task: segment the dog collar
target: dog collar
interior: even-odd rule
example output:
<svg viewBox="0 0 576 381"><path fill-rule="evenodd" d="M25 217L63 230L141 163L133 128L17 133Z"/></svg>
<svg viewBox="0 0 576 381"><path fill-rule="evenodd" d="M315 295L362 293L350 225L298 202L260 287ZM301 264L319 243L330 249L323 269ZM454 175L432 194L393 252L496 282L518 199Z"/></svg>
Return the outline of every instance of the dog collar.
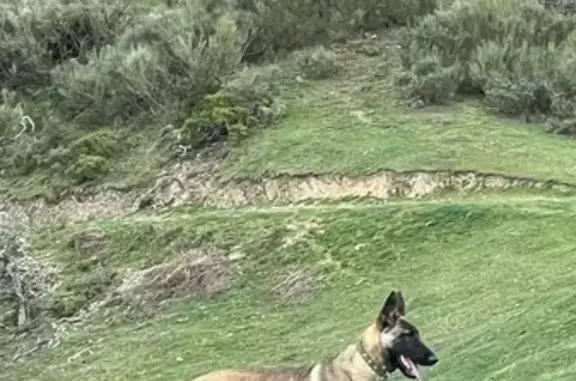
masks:
<svg viewBox="0 0 576 381"><path fill-rule="evenodd" d="M361 340L357 345L357 349L359 353L368 366L383 380L388 380L389 372L384 364L380 364L370 356L370 355L365 349Z"/></svg>

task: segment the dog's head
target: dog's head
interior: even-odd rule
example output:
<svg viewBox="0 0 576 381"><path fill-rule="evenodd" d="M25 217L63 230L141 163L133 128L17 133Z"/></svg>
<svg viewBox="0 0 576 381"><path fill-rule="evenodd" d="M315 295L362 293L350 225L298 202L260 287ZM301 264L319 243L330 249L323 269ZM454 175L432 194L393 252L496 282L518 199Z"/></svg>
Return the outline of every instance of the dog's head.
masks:
<svg viewBox="0 0 576 381"><path fill-rule="evenodd" d="M405 319L405 304L403 296L400 292L393 291L387 298L378 316L376 325L380 333L380 342L382 349L382 356L386 361L388 370L391 372L398 369L407 377L413 379L419 379L420 375L418 366L432 366L438 362L437 356L425 345L420 336L419 330Z"/></svg>

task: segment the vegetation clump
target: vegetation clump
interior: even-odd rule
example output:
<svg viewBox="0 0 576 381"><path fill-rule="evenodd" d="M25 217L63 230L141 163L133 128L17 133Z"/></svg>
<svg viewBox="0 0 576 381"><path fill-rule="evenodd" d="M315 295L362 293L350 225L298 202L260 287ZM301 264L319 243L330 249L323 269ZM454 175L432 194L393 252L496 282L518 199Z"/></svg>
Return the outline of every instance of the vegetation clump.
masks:
<svg viewBox="0 0 576 381"><path fill-rule="evenodd" d="M424 17L418 25L405 31L402 43L402 70L397 80L409 96L416 98L425 104L444 103L460 96L480 96L486 104L506 115L532 117L545 117L554 123L574 121L576 116L575 77L576 17L548 10L536 1L513 1L504 3L493 0L457 1L449 8ZM571 130L563 128L560 132L567 132Z"/></svg>
<svg viewBox="0 0 576 381"><path fill-rule="evenodd" d="M342 66L337 60L337 55L332 51L321 46L314 49L304 51L296 53L294 58L297 69L306 79L318 80L330 78L336 75L341 70Z"/></svg>

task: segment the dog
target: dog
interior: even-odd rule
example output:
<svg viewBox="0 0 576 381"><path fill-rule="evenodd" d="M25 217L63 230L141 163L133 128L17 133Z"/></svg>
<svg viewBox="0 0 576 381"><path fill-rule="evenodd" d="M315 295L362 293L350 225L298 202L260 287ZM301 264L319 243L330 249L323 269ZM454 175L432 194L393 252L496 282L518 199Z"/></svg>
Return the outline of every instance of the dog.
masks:
<svg viewBox="0 0 576 381"><path fill-rule="evenodd" d="M365 330L358 343L348 346L343 352L332 358L317 363L309 367L293 368L228 369L215 371L198 377L192 381L368 381L387 380L392 373L399 370L406 378L420 380L421 376L419 366L431 367L439 361L434 353L421 339L419 330L405 319L405 301L400 291L392 291L386 299L379 314L373 323Z"/></svg>

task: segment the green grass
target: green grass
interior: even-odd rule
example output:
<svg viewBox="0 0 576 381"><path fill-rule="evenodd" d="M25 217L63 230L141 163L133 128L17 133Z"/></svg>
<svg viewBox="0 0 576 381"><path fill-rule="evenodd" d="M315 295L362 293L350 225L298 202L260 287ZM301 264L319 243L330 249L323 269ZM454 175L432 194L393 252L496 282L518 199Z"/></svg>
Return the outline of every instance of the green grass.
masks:
<svg viewBox="0 0 576 381"><path fill-rule="evenodd" d="M151 319L125 320L122 314L95 321L74 333L57 348L40 354L28 361L11 364L5 374L9 380L41 380L82 379L88 381L113 380L190 380L195 375L215 368L261 364L296 364L329 355L353 342L374 317L387 293L394 288L402 289L408 301L408 317L420 327L424 337L442 359L436 369L425 371L427 380L527 380L568 379L576 374L576 367L571 359L576 355L574 319L576 294L573 282L576 216L572 201L559 199L550 201L534 200L511 206L497 202L473 202L454 204L365 205L346 209L331 207L290 210L214 211L182 210L152 219L139 218L97 221L88 226L107 232L107 247L102 254L107 267L142 267L162 259L176 248L216 242L224 246L233 246L247 255L241 262L244 274L238 277L233 291L212 301L178 300ZM305 306L279 306L267 293L270 273L286 266L303 266L315 272L316 291L312 300ZM72 253L65 253L55 237L44 249L58 253L58 259L73 262ZM86 347L92 351L77 360L67 360ZM300 234L297 229L314 226Z"/></svg>
<svg viewBox="0 0 576 381"><path fill-rule="evenodd" d="M426 169L467 170L575 182L576 158L573 154L575 144L573 140L546 133L543 125L524 123L515 119L502 118L487 111L485 107L474 101L468 101L444 107L430 107L413 111L398 101L398 94L385 77L392 71L393 64L380 57L354 56L354 62L345 55L342 59L347 64L349 72L333 79L299 85L296 81L286 90L288 100L286 116L279 125L262 131L232 153L222 171L226 176L251 179L282 174L334 173L347 174L369 174L385 169L407 170Z"/></svg>

